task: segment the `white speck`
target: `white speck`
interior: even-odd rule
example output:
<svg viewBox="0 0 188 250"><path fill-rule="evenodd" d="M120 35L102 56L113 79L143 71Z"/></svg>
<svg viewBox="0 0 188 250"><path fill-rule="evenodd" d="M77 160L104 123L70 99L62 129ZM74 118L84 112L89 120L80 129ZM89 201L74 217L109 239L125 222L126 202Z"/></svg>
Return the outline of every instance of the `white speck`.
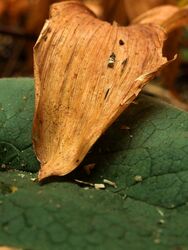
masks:
<svg viewBox="0 0 188 250"><path fill-rule="evenodd" d="M34 177L29 179L32 181L34 182L38 179Z"/></svg>
<svg viewBox="0 0 188 250"><path fill-rule="evenodd" d="M94 187L96 190L105 189L105 185L103 184L94 184Z"/></svg>
<svg viewBox="0 0 188 250"><path fill-rule="evenodd" d="M164 224L165 222L165 220L164 219L160 219L159 222L160 224Z"/></svg>
<svg viewBox="0 0 188 250"><path fill-rule="evenodd" d="M164 212L162 210L158 209L157 208L157 212L163 217L164 217Z"/></svg>
<svg viewBox="0 0 188 250"><path fill-rule="evenodd" d="M137 176L134 177L134 180L137 182L142 182L143 180L142 176L137 175Z"/></svg>

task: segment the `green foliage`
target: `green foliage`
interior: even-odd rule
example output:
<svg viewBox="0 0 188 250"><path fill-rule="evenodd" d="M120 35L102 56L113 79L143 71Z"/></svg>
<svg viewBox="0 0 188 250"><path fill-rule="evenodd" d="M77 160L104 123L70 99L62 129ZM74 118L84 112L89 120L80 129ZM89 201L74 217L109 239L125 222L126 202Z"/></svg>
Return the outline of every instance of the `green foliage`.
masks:
<svg viewBox="0 0 188 250"><path fill-rule="evenodd" d="M33 113L33 85L32 80L26 79L18 80L1 80L0 85L0 100L3 110L1 121L0 141L13 146L4 155L3 149L0 153L1 164L11 162L10 167L18 170L1 171L0 178L0 245L7 245L29 250L74 249L80 249L143 250L147 249L158 250L188 250L188 244L188 159L188 114L159 101L155 98L143 95L138 100L138 105L133 104L120 118L102 137L95 145L84 161L83 165L90 163L97 163L91 176L87 176L82 167L67 177L61 178L53 178L41 186L32 180L37 176L32 172L38 167L31 148L30 130ZM105 190L86 189L75 182L75 178L93 183L102 183L104 178L116 183L117 189L107 185ZM19 152L30 147L30 151L25 158L25 168L21 167L22 159ZM27 97L28 102L24 106L23 96ZM12 153L13 147L18 155ZM24 169L29 172L23 172L19 170Z"/></svg>
<svg viewBox="0 0 188 250"><path fill-rule="evenodd" d="M0 80L0 164L4 164L9 165L9 167L18 169L22 170L35 171L38 169L38 164L33 154L32 148L31 135L31 131L34 106L34 101L33 80L28 78L21 78L17 79L4 79Z"/></svg>

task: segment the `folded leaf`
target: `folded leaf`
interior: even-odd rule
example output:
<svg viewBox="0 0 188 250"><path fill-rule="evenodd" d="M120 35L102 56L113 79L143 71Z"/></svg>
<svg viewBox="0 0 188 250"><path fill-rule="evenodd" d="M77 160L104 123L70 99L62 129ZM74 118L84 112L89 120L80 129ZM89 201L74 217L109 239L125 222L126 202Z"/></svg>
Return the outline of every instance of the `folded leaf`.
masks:
<svg viewBox="0 0 188 250"><path fill-rule="evenodd" d="M176 6L173 6L167 5L165 6L157 7L150 10L140 16L134 20L133 19L133 23L153 23L158 24L165 28L166 32L168 32L168 38L164 45L164 55L169 59L173 58L175 54L177 54L179 50L180 46L180 42L182 37L182 27L188 25L188 6L183 7L185 8L180 8ZM180 64L180 60L179 56L176 60L163 70L162 75L163 76L165 85L167 85L168 89L170 89L173 95L178 99L179 99L178 95L174 87L174 84L179 71Z"/></svg>
<svg viewBox="0 0 188 250"><path fill-rule="evenodd" d="M41 170L39 176L40 180L51 175L66 175L77 167L83 159L91 147L100 136L127 107L135 98L146 83L155 76L159 69L167 63L167 59L162 54L162 50L165 37L164 30L158 26L151 24L136 25L128 27L121 27L116 24L111 25L98 19L82 4L76 1L69 1L53 5L51 12L51 18L46 23L36 44L34 51L36 96L34 121L33 130L33 137L34 147L38 158L41 163Z"/></svg>
<svg viewBox="0 0 188 250"><path fill-rule="evenodd" d="M134 24L140 23L144 24L149 23L153 23L157 24L161 26L165 29L165 31L169 33L180 27L184 26L188 24L188 6L186 6L182 8L180 8L176 6L166 5L167 6L162 6L154 8L141 15L134 20L133 21Z"/></svg>
<svg viewBox="0 0 188 250"><path fill-rule="evenodd" d="M148 11L149 10L158 6L169 5L174 5L176 4L176 0L148 0L140 1L135 4L135 1L133 0L124 0L124 4L126 9L126 12L128 16L130 21L131 21L140 15ZM165 19L165 16L164 17Z"/></svg>
<svg viewBox="0 0 188 250"><path fill-rule="evenodd" d="M90 1L95 3L96 2L101 9L101 13L100 15L104 20L112 22L115 20L117 22L122 25L126 25L132 21L134 19L145 12L157 6L166 5L176 5L178 1L174 0L144 0L135 2L134 0L110 0L106 1L102 0L97 0L99 1ZM87 2L91 2L88 0L83 1L87 4Z"/></svg>

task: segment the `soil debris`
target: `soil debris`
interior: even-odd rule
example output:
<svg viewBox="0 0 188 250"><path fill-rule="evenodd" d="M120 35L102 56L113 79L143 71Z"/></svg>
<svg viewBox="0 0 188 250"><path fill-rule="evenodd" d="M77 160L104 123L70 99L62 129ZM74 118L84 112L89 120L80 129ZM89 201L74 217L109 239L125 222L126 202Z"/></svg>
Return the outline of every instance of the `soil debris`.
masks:
<svg viewBox="0 0 188 250"><path fill-rule="evenodd" d="M94 188L97 190L105 189L105 185L103 184L94 184Z"/></svg>
<svg viewBox="0 0 188 250"><path fill-rule="evenodd" d="M134 177L134 180L137 182L142 182L143 181L143 177L138 175Z"/></svg>
<svg viewBox="0 0 188 250"><path fill-rule="evenodd" d="M105 185L102 183L91 183L83 181L76 179L75 178L75 182L79 183L79 184L87 186L88 187L91 187L95 188L96 190L105 189ZM85 188L83 189L89 190L87 189L89 188L85 189L87 188L85 186Z"/></svg>
<svg viewBox="0 0 188 250"><path fill-rule="evenodd" d="M111 181L107 179L104 179L103 181L104 183L114 187L114 188L118 188L117 187L116 183Z"/></svg>

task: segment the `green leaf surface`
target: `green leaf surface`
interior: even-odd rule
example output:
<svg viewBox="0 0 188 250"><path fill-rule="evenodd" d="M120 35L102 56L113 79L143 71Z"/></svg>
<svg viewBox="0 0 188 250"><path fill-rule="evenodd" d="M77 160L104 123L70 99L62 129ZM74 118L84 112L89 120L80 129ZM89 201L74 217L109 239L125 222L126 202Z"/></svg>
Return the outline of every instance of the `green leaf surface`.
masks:
<svg viewBox="0 0 188 250"><path fill-rule="evenodd" d="M6 151L1 146L0 153L0 162L3 166L0 177L0 245L7 245L29 250L54 249L99 249L156 250L188 250L188 129L188 113L176 109L152 97L141 95L136 104L132 104L129 108L101 138L90 151L80 168L67 177L50 179L43 185L33 181L36 175L33 171L38 170L38 164L32 151L31 142L31 125L33 113L33 79L0 80L0 101L2 109L1 114L0 142L3 146L6 142ZM95 183L103 183L103 179L107 179L116 183L117 189L107 185L105 190L97 190L91 187L86 189L84 185L78 185L74 179ZM82 166L91 163L97 163L91 175L87 176ZM6 170L5 165L6 165L16 170ZM19 170L26 170L29 172L23 172ZM25 166L22 165L24 159Z"/></svg>
<svg viewBox="0 0 188 250"><path fill-rule="evenodd" d="M11 79L4 79L0 80L0 164L5 164L12 168L21 169L19 170L38 171L38 164L32 150L31 133L33 115L34 107L34 89L33 80L28 78L16 78Z"/></svg>

